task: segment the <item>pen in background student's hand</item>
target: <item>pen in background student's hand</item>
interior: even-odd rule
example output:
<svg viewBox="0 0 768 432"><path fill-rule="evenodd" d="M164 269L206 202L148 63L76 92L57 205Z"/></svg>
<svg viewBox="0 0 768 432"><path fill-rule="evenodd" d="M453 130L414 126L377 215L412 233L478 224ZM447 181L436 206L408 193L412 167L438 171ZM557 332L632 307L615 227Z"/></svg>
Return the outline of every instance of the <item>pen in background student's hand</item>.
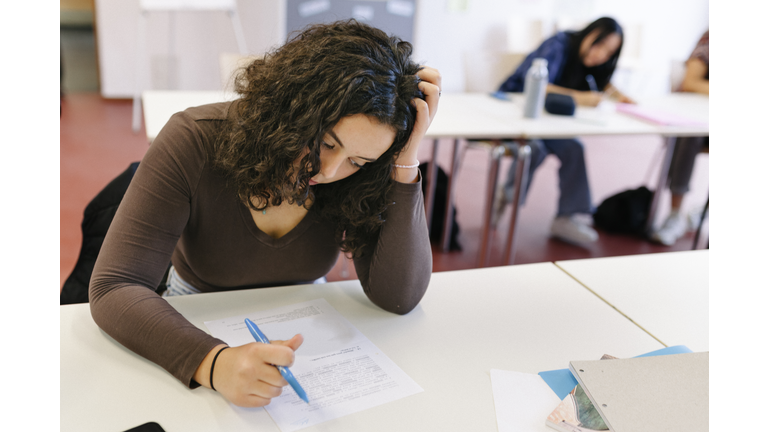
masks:
<svg viewBox="0 0 768 432"><path fill-rule="evenodd" d="M589 85L591 91L594 92L599 92L596 82L594 78L591 74L587 74L585 78Z"/></svg>

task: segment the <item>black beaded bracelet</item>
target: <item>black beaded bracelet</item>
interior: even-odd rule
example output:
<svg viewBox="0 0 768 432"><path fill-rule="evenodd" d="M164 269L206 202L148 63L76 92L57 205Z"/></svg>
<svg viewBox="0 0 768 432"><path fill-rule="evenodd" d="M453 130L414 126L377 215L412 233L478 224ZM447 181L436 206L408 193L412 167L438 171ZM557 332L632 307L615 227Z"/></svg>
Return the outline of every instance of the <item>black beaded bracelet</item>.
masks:
<svg viewBox="0 0 768 432"><path fill-rule="evenodd" d="M213 385L213 374L216 361L220 353L224 350L230 347L226 346L222 348L221 348L214 357L214 358L211 365L210 372L210 380L209 378L210 385L212 390L216 391L216 390Z"/></svg>

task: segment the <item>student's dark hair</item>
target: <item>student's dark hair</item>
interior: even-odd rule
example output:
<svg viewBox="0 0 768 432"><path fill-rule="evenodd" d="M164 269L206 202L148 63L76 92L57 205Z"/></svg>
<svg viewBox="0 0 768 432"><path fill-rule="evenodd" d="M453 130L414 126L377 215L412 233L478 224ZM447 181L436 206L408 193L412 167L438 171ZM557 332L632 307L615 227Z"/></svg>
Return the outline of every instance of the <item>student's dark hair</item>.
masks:
<svg viewBox="0 0 768 432"><path fill-rule="evenodd" d="M591 89L585 76L590 75L594 77L598 90L602 91L608 85L615 70L623 44L623 30L617 21L609 17L603 17L596 20L580 31L572 32L569 45L569 52L563 71L560 85L567 88L585 91ZM621 39L620 45L613 55L602 65L591 67L584 66L581 60L579 51L584 38L597 29L598 34L592 45L596 44L615 32Z"/></svg>
<svg viewBox="0 0 768 432"><path fill-rule="evenodd" d="M379 231L389 203L387 199L393 186L392 165L410 137L416 119L416 109L410 103L414 97L424 97L418 88L420 66L410 60L413 45L353 19L326 24L313 25L294 35L283 45L245 67L235 78L235 91L241 96L232 106L228 126L217 143L215 164L227 174L237 188L239 198L256 212L285 202L308 206L335 225L337 239L343 251L359 256ZM324 135L343 118L357 114L366 115L393 129L396 134L391 146L376 162L369 162L348 178L336 182L309 187L308 181L320 171L320 151ZM293 163L299 159L298 169Z"/></svg>

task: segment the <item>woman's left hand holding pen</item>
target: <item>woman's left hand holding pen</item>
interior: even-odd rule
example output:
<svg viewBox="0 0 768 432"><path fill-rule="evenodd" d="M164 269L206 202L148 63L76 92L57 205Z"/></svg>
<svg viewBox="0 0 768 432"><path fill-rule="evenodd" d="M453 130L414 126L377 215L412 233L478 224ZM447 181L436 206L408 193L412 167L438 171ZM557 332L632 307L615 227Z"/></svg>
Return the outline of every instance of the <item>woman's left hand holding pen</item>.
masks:
<svg viewBox="0 0 768 432"><path fill-rule="evenodd" d="M296 335L289 340L285 341L274 340L269 344L253 342L242 346L229 348L218 352L227 345L220 345L211 350L196 371L194 378L198 383L211 389L210 377L213 376L213 388L235 405L243 407L261 407L269 404L272 398L279 396L282 392L282 388L288 384L275 366L291 366L295 358L295 352L303 342L303 336ZM212 374L211 367L214 356L219 352Z"/></svg>

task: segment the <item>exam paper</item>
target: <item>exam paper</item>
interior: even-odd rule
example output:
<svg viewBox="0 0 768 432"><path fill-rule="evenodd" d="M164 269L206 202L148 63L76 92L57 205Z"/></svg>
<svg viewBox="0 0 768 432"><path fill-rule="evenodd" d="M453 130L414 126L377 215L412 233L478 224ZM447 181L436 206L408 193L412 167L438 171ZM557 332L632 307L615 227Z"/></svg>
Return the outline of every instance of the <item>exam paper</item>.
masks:
<svg viewBox="0 0 768 432"><path fill-rule="evenodd" d="M559 404L560 400L539 375L492 369L490 370L491 380L498 427L499 432L553 432L545 423L547 417Z"/></svg>
<svg viewBox="0 0 768 432"><path fill-rule="evenodd" d="M265 407L282 432L289 432L367 409L423 391L420 387L324 299L310 301L234 317L205 322L212 335L226 342L231 346L240 346L254 341L244 322L245 318L251 319L270 340L287 340L299 332L304 338L304 343L296 352L295 364L289 368L307 393L310 403L304 403L290 386L284 387L282 394Z"/></svg>

